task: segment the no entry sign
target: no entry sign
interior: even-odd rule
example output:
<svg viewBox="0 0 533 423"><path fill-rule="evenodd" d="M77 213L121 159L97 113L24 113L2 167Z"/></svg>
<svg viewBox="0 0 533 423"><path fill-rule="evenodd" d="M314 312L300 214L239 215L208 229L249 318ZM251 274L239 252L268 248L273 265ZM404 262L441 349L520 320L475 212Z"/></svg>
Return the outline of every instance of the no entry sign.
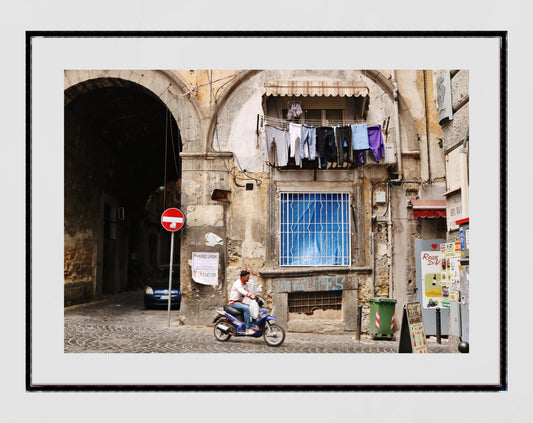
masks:
<svg viewBox="0 0 533 423"><path fill-rule="evenodd" d="M177 231L183 227L184 223L184 215L179 209L175 208L169 208L164 211L161 217L161 223L164 228L168 231L173 232Z"/></svg>
<svg viewBox="0 0 533 423"><path fill-rule="evenodd" d="M168 303L168 325L170 328L170 317L171 301L171 297L170 293L172 289L172 276L174 249L174 233L183 227L184 223L184 215L179 209L175 208L167 208L163 213L161 217L161 223L164 228L171 233L170 260L169 272Z"/></svg>

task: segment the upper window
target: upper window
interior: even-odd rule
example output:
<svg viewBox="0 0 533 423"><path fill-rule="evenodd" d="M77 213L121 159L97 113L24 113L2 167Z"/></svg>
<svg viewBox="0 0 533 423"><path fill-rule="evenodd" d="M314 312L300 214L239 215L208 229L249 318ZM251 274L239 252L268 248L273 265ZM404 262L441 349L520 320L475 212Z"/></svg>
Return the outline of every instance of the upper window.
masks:
<svg viewBox="0 0 533 423"><path fill-rule="evenodd" d="M292 119L294 122L307 124L308 125L318 126L339 125L343 124L344 120L344 109L318 109L304 108L299 116ZM282 112L284 117L288 115L288 110L284 109Z"/></svg>
<svg viewBox="0 0 533 423"><path fill-rule="evenodd" d="M355 97L333 96L266 96L264 100L265 122L267 126L265 130L264 147L265 160L269 165L277 168L290 170L329 169L345 170L354 168L359 165L359 160L354 159L352 144L351 125L365 122L365 112L368 101L366 96ZM299 126L293 124L303 124L310 128L305 129ZM301 136L297 135L300 128L302 132Z"/></svg>
<svg viewBox="0 0 533 423"><path fill-rule="evenodd" d="M280 227L280 266L350 266L350 196L346 193L281 193Z"/></svg>

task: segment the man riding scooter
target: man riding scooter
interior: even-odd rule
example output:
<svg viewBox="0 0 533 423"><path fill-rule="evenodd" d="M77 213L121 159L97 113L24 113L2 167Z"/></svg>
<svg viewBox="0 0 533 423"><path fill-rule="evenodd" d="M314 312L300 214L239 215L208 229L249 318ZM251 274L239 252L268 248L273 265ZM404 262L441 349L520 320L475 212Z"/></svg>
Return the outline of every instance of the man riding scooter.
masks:
<svg viewBox="0 0 533 423"><path fill-rule="evenodd" d="M255 299L255 295L248 291L247 283L250 277L250 272L243 270L240 274L240 278L235 281L232 287L231 292L229 299L229 305L235 309L243 311L244 315L245 322L246 328L246 335L254 334L255 331L252 327L252 323L250 320L250 312L249 305L242 302L245 297L247 297L253 300Z"/></svg>

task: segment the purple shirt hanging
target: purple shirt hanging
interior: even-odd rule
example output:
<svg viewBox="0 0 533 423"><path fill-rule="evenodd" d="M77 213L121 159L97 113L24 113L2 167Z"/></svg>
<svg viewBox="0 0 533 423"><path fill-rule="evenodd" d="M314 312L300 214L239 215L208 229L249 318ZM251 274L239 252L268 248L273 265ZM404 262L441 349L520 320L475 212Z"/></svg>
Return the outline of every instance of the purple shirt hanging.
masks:
<svg viewBox="0 0 533 423"><path fill-rule="evenodd" d="M385 156L384 143L381 129L381 125L376 125L374 126L368 127L368 136L369 146L373 153L377 163L380 161L380 155L383 159Z"/></svg>

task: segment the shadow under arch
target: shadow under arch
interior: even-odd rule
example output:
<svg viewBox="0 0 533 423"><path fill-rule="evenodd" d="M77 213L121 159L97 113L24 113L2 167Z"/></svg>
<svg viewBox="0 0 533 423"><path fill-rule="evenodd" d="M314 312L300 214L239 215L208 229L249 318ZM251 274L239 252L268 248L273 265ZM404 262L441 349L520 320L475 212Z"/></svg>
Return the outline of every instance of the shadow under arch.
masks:
<svg viewBox="0 0 533 423"><path fill-rule="evenodd" d="M173 71L163 70L65 70L65 91L64 101L66 105L80 95L96 88L117 87L137 87L156 97L166 106L177 123L180 129L184 147L184 151L204 149L205 133L200 105L195 97L189 94L189 90L186 84Z"/></svg>

